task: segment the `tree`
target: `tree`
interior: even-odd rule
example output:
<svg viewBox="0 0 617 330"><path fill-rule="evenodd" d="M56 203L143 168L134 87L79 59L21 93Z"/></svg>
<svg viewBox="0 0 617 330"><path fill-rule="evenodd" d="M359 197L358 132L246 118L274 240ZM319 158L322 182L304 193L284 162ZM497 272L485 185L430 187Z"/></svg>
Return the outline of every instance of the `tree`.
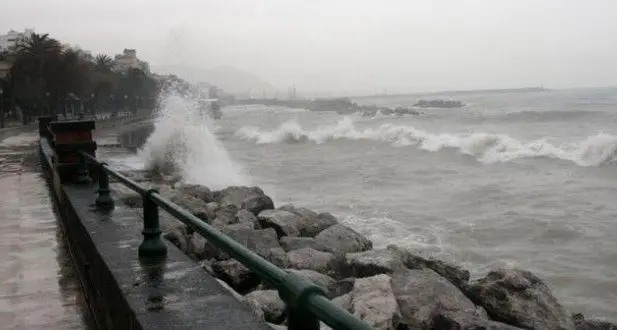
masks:
<svg viewBox="0 0 617 330"><path fill-rule="evenodd" d="M110 73L112 70L114 63L114 61L110 56L102 54L98 54L94 59L94 69L96 72L105 73Z"/></svg>

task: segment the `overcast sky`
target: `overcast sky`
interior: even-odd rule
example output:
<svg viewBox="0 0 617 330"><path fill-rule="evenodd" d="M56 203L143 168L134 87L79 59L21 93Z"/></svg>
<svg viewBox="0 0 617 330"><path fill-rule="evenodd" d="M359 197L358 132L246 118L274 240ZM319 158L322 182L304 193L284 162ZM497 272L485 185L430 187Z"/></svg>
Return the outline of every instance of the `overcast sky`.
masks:
<svg viewBox="0 0 617 330"><path fill-rule="evenodd" d="M617 0L387 0L375 1L353 0L218 0L0 0L0 32L31 27L40 33L47 32L59 39L95 51L112 55L126 48L136 48L139 56L153 65L185 63L209 68L221 65L230 65L255 73L283 90L294 82L298 89L343 92L373 91L387 89L390 93L460 89L521 87L542 85L555 88L617 85Z"/></svg>

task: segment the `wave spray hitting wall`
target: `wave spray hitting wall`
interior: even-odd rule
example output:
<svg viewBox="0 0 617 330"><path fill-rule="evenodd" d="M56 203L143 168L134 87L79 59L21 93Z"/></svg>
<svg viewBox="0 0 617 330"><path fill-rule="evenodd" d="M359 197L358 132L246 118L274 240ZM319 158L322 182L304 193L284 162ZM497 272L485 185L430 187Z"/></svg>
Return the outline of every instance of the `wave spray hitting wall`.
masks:
<svg viewBox="0 0 617 330"><path fill-rule="evenodd" d="M183 95L176 91L169 91L162 96L154 126L154 131L138 154L144 163L146 169L155 170L161 173L179 175L184 182L202 184L214 189L219 189L231 185L246 185L248 180L243 176L241 167L232 161L227 152L213 132L212 120L207 111L201 110L198 98Z"/></svg>

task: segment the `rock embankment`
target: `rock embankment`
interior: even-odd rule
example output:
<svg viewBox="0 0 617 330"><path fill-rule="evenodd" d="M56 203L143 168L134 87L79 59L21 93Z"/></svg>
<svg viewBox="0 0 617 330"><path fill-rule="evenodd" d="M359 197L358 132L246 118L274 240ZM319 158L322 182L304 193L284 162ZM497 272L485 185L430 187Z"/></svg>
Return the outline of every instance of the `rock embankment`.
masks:
<svg viewBox="0 0 617 330"><path fill-rule="evenodd" d="M490 272L483 278L471 281L468 271L444 261L422 257L396 246L374 249L371 241L350 227L339 222L335 216L292 205L275 206L272 200L259 187L231 187L218 191L212 191L205 186L178 184L174 187L159 187L160 193L274 264L289 271L306 277L322 288L333 302L378 329L558 329L568 330L617 329L615 325L597 320L587 320L580 314L571 315L557 300L543 281L528 271L520 269L497 269ZM256 314L277 328L286 323L285 305L273 288L248 269L189 228L162 214L164 236L202 265L203 269L214 276L237 297L253 308ZM127 206L140 207L134 195L120 188L118 192Z"/></svg>

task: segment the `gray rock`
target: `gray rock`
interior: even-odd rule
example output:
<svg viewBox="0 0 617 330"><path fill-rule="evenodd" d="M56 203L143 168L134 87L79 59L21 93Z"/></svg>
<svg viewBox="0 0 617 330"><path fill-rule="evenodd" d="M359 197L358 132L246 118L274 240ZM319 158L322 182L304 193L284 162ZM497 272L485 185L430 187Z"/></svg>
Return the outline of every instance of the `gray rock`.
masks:
<svg viewBox="0 0 617 330"><path fill-rule="evenodd" d="M399 306L403 321L402 322L412 329L429 329L432 323L433 318L446 312L462 312L467 314L474 315L476 307L458 288L435 272L429 269L414 269L401 272L395 272L392 276L391 284L395 296Z"/></svg>
<svg viewBox="0 0 617 330"><path fill-rule="evenodd" d="M241 203L241 208L246 210L256 215L265 210L269 210L274 209L274 204L271 198L267 196L263 195L264 196L253 196L246 199Z"/></svg>
<svg viewBox="0 0 617 330"><path fill-rule="evenodd" d="M207 203L205 207L206 215L207 220L206 221L210 223L211 222L215 219L216 215L216 213L220 208L219 204L215 202L209 202L211 203Z"/></svg>
<svg viewBox="0 0 617 330"><path fill-rule="evenodd" d="M282 322L285 317L285 303L280 298L277 291L273 290L265 290L261 291L257 290L250 293L245 296L245 300L254 310L258 311L257 314L263 314L265 321L276 324Z"/></svg>
<svg viewBox="0 0 617 330"><path fill-rule="evenodd" d="M266 210L259 213L258 217L260 224L262 228L272 228L276 230L278 237L289 236L299 236L300 232L297 226L301 223L302 219L301 217L293 213L287 211L279 210Z"/></svg>
<svg viewBox="0 0 617 330"><path fill-rule="evenodd" d="M202 260L198 262L199 266L205 271L209 274L213 276L217 276L216 275L212 267L212 264L217 261L213 259L208 259L210 260Z"/></svg>
<svg viewBox="0 0 617 330"><path fill-rule="evenodd" d="M353 289L355 282L355 278L345 278L334 282L328 289L328 292L332 295L330 296L336 297L347 294Z"/></svg>
<svg viewBox="0 0 617 330"><path fill-rule="evenodd" d="M236 186L231 186L222 190L215 192L213 197L219 204L224 205L235 205L238 209L242 208L243 201L251 197L258 196L265 196L264 192L260 188L256 187Z"/></svg>
<svg viewBox="0 0 617 330"><path fill-rule="evenodd" d="M219 229L228 230L233 230L242 229L253 230L254 228L253 224L249 222L241 222L233 224L230 225L226 225Z"/></svg>
<svg viewBox="0 0 617 330"><path fill-rule="evenodd" d="M589 320L585 319L584 315L580 313L572 314L572 318L576 328L576 330L617 330L617 325L606 321L600 320L592 320L594 319Z"/></svg>
<svg viewBox="0 0 617 330"><path fill-rule="evenodd" d="M263 252L258 253L264 258L280 268L285 268L289 267L289 260L286 252L280 247L270 248Z"/></svg>
<svg viewBox="0 0 617 330"><path fill-rule="evenodd" d="M177 186L176 185L175 189L183 193L204 201L205 203L209 203L214 201L213 194L209 188L205 186L196 184L181 184Z"/></svg>
<svg viewBox="0 0 617 330"><path fill-rule="evenodd" d="M206 258L207 256L205 252L205 248L207 243L207 240L197 233L193 233L190 238L191 243L192 247L191 251L194 256L197 260L202 260Z"/></svg>
<svg viewBox="0 0 617 330"><path fill-rule="evenodd" d="M334 216L329 213L317 213L304 207L296 207L288 203L277 210L284 210L302 217L296 225L297 228L300 232L300 236L307 237L314 237L322 231L338 223L338 220Z"/></svg>
<svg viewBox="0 0 617 330"><path fill-rule="evenodd" d="M183 225L179 225L170 229L168 232L164 233L163 237L168 240L175 245L182 251L189 254L191 245L190 238L187 231L187 227Z"/></svg>
<svg viewBox="0 0 617 330"><path fill-rule="evenodd" d="M528 271L519 269L500 269L491 272L484 278L470 284L468 294L477 304L485 308L493 320L528 329L575 329L571 316L557 300L543 281Z"/></svg>
<svg viewBox="0 0 617 330"><path fill-rule="evenodd" d="M239 224L240 223L250 223L251 225L254 229L259 229L260 227L259 222L257 218L254 214L247 210L243 209L240 209L236 214L236 218Z"/></svg>
<svg viewBox="0 0 617 330"><path fill-rule="evenodd" d="M372 250L361 252L346 254L342 272L344 276L358 277L358 278L374 276L380 274L391 274L397 271L403 270L405 268L404 255L395 249L386 249Z"/></svg>
<svg viewBox="0 0 617 330"><path fill-rule="evenodd" d="M332 303L339 307L340 308L350 312L352 311L351 306L351 294L345 294L332 299Z"/></svg>
<svg viewBox="0 0 617 330"><path fill-rule="evenodd" d="M206 221L208 221L207 215L206 203L199 199L189 195L183 193L179 191L175 191L169 199L170 201L187 210L197 217Z"/></svg>
<svg viewBox="0 0 617 330"><path fill-rule="evenodd" d="M366 251L372 249L372 242L368 239L354 230L342 224L337 224L326 229L321 232L315 237L316 242L326 247L328 251L335 253L350 253Z"/></svg>
<svg viewBox="0 0 617 330"><path fill-rule="evenodd" d="M313 270L307 269L287 269L288 272L304 277L310 280L318 286L327 294L330 299L335 297L329 290L335 286L336 281L330 277Z"/></svg>
<svg viewBox="0 0 617 330"><path fill-rule="evenodd" d="M439 260L431 258L425 258L415 255L409 251L401 249L398 247L390 244L386 249L402 254L404 259L405 264L408 268L415 269L431 269L447 279L459 288L462 289L466 287L470 278L470 274L469 271L455 265Z"/></svg>
<svg viewBox="0 0 617 330"><path fill-rule="evenodd" d="M241 294L249 292L253 289L258 286L261 281L259 277L239 262L233 259L227 260L217 261L212 264L212 269L219 278L226 282L236 291Z"/></svg>
<svg viewBox="0 0 617 330"><path fill-rule="evenodd" d="M434 317L433 322L430 328L432 330L450 329L471 330L519 330L522 329L499 322L493 321L486 318L483 318L466 313L456 312L445 312Z"/></svg>
<svg viewBox="0 0 617 330"><path fill-rule="evenodd" d="M315 250L327 252L327 248L317 243L315 239L310 237L304 237L282 236L279 241L282 247L287 251L291 251L303 248L311 248Z"/></svg>
<svg viewBox="0 0 617 330"><path fill-rule="evenodd" d="M255 230L246 228L232 228L228 226L221 229L222 233L251 250L260 255L266 258L277 252L273 252L270 250L276 248L280 249L279 254L285 254L278 242L275 231L272 229ZM209 242L205 247L205 253L208 258L215 258L219 260L225 260L231 257Z"/></svg>
<svg viewBox="0 0 617 330"><path fill-rule="evenodd" d="M223 205L216 211L214 220L212 221L212 225L220 229L221 228L227 225L238 223L238 218L237 220L236 215L239 210L236 206L232 205Z"/></svg>
<svg viewBox="0 0 617 330"><path fill-rule="evenodd" d="M376 329L393 330L397 329L401 321L401 316L396 298L392 289L391 283L391 279L388 275L382 274L376 276L357 279L353 289L350 294L350 305L353 315L363 320Z"/></svg>
<svg viewBox="0 0 617 330"><path fill-rule="evenodd" d="M287 254L289 261L289 267L295 269L308 269L316 271L320 273L328 273L328 270L331 266L331 264L335 259L333 254L326 252L319 251L309 248L304 248L288 252Z"/></svg>

